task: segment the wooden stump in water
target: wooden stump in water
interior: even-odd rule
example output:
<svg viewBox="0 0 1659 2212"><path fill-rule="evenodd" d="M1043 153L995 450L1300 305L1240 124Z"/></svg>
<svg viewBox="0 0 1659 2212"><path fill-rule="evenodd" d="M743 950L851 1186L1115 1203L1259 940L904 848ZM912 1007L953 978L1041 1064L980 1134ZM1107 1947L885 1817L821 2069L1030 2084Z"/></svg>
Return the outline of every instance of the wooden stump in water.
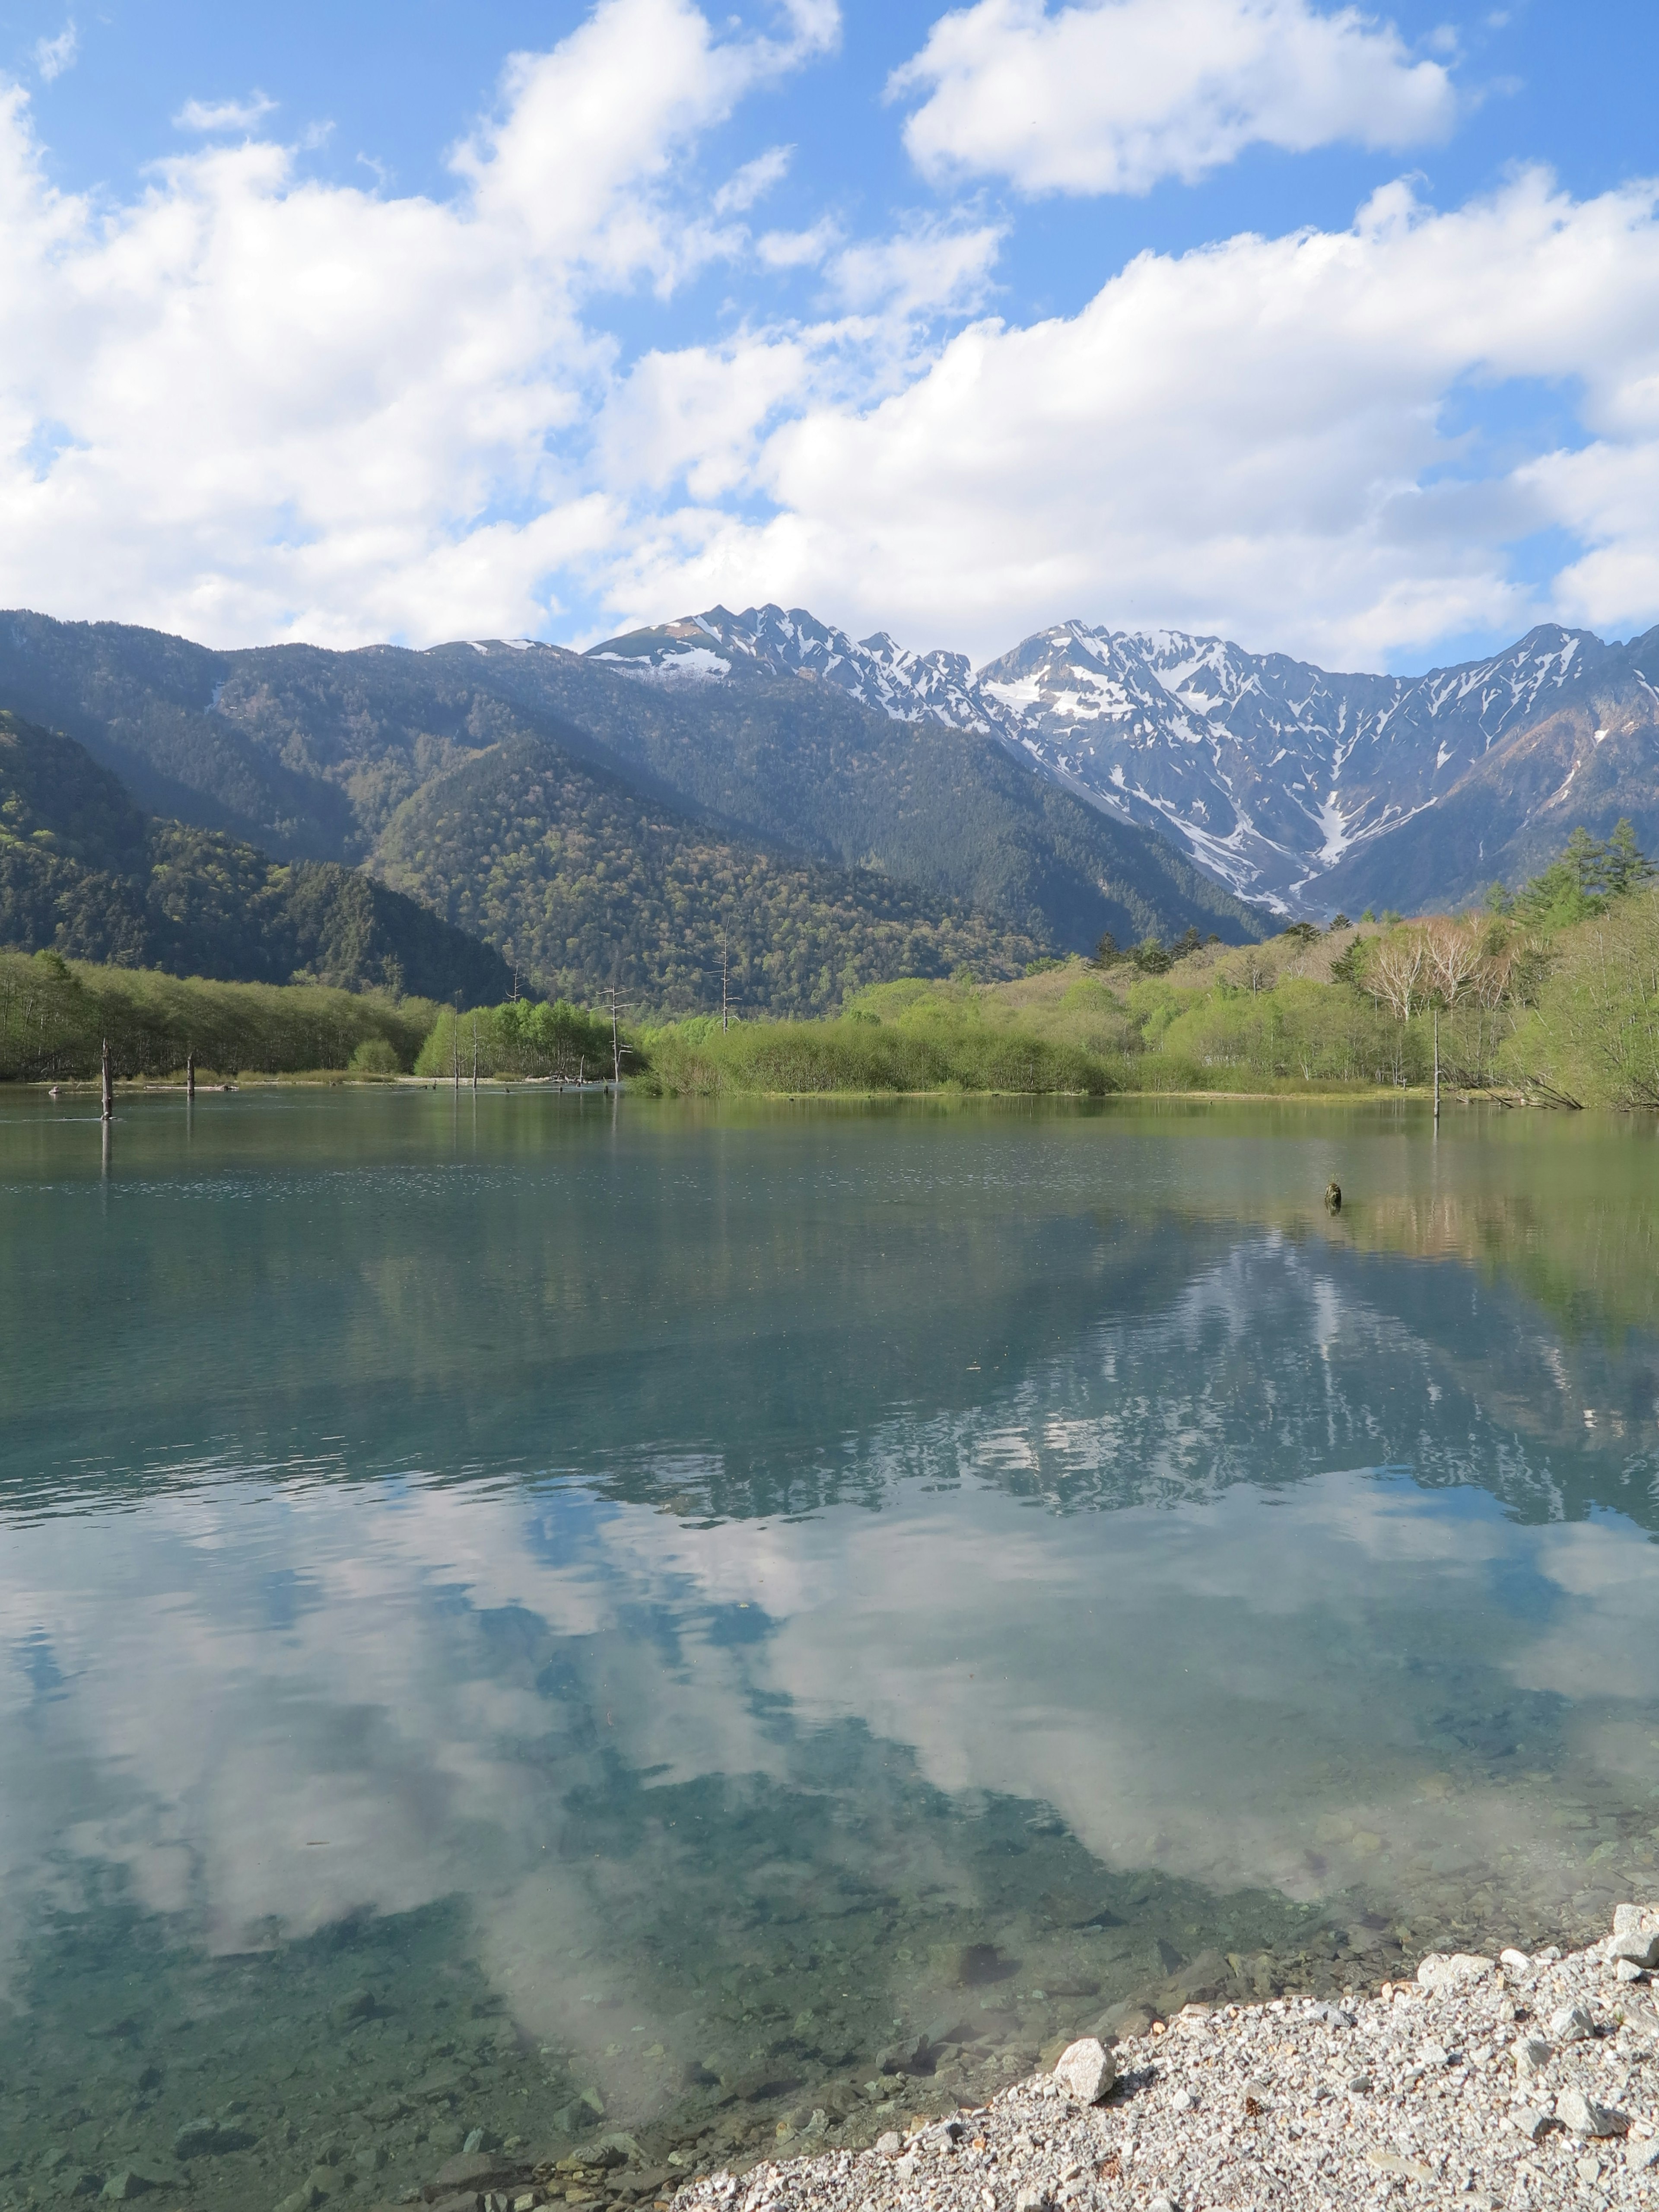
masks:
<svg viewBox="0 0 1659 2212"><path fill-rule="evenodd" d="M106 1123L112 1119L112 1081L110 1050L106 1036L102 1042L101 1058L101 1120Z"/></svg>
<svg viewBox="0 0 1659 2212"><path fill-rule="evenodd" d="M185 1076L186 1076L185 1086L187 1100L193 1101L196 1089L195 1066L193 1051L187 1054Z"/></svg>
<svg viewBox="0 0 1659 2212"><path fill-rule="evenodd" d="M1328 1211L1334 1213L1340 1212L1342 1205L1342 1193L1340 1184L1333 1179L1328 1182L1324 1194L1326 1206Z"/></svg>

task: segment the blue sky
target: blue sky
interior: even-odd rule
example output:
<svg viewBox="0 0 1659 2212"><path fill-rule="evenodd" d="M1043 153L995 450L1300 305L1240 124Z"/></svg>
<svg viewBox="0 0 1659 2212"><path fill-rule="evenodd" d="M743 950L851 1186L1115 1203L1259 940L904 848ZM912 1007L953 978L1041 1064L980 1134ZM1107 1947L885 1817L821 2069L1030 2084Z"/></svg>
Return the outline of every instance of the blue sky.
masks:
<svg viewBox="0 0 1659 2212"><path fill-rule="evenodd" d="M0 440L12 466L9 599L236 640L530 633L581 643L627 623L767 597L982 659L1054 619L1207 628L1339 664L1416 668L1483 649L1544 618L1624 633L1659 620L1659 272L1652 9L1624 4L1346 11L1297 0L976 0L963 9L812 0L702 14L687 0L228 9L115 4L0 7L0 60L13 85L1 220L19 362L0 374Z"/></svg>

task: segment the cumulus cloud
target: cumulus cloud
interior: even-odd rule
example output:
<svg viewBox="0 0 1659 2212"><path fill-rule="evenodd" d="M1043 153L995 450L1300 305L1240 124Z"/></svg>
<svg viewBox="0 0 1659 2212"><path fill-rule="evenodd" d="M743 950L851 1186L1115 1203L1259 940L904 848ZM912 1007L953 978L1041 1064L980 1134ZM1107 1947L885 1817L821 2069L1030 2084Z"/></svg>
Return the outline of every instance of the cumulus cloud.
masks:
<svg viewBox="0 0 1659 2212"><path fill-rule="evenodd" d="M50 185L19 90L0 92L0 305L32 337L0 370L0 474L14 530L0 553L0 597L77 614L118 614L221 639L304 635L337 641L544 627L552 580L614 548L623 521L605 484L574 466L560 441L585 446L614 371L615 344L584 315L595 295L643 283L665 293L710 259L743 249L743 235L693 218L671 188L672 165L743 96L828 48L837 29L834 7L798 0L779 35L718 34L690 0L608 0L551 53L514 58L497 112L455 154L461 190L449 204L307 181L290 149L264 142L215 145L164 164L141 198L115 212Z"/></svg>
<svg viewBox="0 0 1659 2212"><path fill-rule="evenodd" d="M1140 255L1078 314L1020 327L982 321L951 337L915 379L874 405L810 404L780 426L760 452L757 474L777 505L770 519L697 522L678 562L634 574L632 590L665 609L763 596L817 606L848 623L988 653L1065 612L1179 622L1362 667L1458 630L1524 626L1551 605L1512 579L1507 548L1528 533L1562 526L1591 541L1561 580L1563 608L1596 623L1620 619L1658 585L1644 485L1659 481L1659 233L1654 187L1635 186L1578 203L1536 171L1460 210L1437 213L1399 185L1376 194L1347 231L1238 237L1187 255ZM1442 424L1448 398L1468 385L1539 379L1577 391L1585 444L1493 478L1459 479L1463 446Z"/></svg>
<svg viewBox="0 0 1659 2212"><path fill-rule="evenodd" d="M245 99L208 102L195 99L188 100L173 119L175 129L207 134L251 130L276 109L276 103L257 89Z"/></svg>
<svg viewBox="0 0 1659 2212"><path fill-rule="evenodd" d="M890 96L926 95L905 125L905 145L923 173L936 177L957 172L1006 176L1024 192L1143 192L1165 176L1192 182L1257 143L1298 152L1337 141L1396 149L1444 136L1455 106L1449 76L1439 62L1412 59L1397 32L1349 8L1326 13L1301 0L1091 0L1052 10L1042 0L980 0L936 21L923 49L890 78Z"/></svg>
<svg viewBox="0 0 1659 2212"><path fill-rule="evenodd" d="M35 42L33 57L37 70L45 82L51 82L73 67L78 58L78 29L72 18L55 38L42 37Z"/></svg>

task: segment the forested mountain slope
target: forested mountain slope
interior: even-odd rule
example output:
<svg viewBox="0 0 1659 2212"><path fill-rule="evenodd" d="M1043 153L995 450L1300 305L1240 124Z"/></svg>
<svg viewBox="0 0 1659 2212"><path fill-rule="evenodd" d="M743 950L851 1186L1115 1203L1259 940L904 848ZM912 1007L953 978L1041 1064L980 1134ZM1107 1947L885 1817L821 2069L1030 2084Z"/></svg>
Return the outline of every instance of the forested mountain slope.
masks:
<svg viewBox="0 0 1659 2212"><path fill-rule="evenodd" d="M470 1003L499 1000L511 985L499 954L452 927L423 905L335 862L279 863L227 834L145 815L115 777L73 740L0 710L0 944L30 951L52 949L70 957L224 980L284 982L295 978L353 988L375 988L447 1000L459 992Z"/></svg>
<svg viewBox="0 0 1659 2212"><path fill-rule="evenodd" d="M579 997L614 981L634 1004L663 1014L716 1012L726 991L734 1010L797 1015L827 1011L864 984L909 975L940 977L964 967L985 979L1018 975L1048 945L1000 921L866 871L839 869L716 831L542 739L524 736L463 760L426 782L393 816L378 845L375 864L387 881L429 901L458 926L489 940L548 993Z"/></svg>

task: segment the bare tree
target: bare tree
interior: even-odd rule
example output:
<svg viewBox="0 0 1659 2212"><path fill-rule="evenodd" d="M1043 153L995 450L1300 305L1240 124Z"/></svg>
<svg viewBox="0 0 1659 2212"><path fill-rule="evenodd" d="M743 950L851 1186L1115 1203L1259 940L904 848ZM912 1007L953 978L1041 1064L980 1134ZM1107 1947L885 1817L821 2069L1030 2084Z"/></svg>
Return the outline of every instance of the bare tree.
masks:
<svg viewBox="0 0 1659 2212"><path fill-rule="evenodd" d="M1365 974L1365 988L1378 1003L1385 1005L1401 1023L1407 1022L1422 1004L1425 951L1420 933L1407 930L1378 940Z"/></svg>

